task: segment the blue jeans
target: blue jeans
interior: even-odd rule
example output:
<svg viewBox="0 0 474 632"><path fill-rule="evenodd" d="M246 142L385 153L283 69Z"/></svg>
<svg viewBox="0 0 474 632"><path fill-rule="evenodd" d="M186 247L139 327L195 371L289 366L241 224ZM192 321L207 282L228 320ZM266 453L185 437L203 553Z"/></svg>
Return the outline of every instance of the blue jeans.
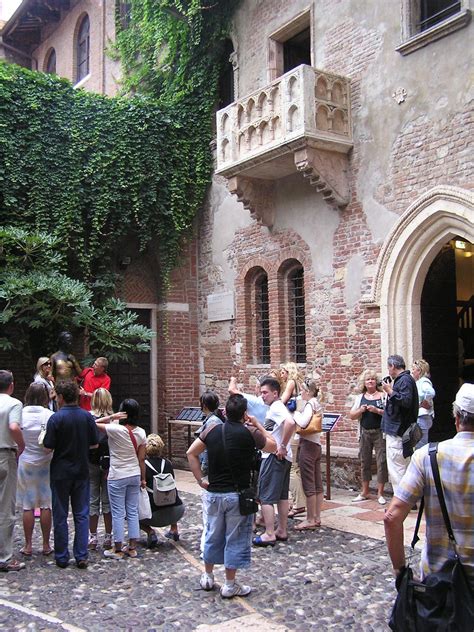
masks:
<svg viewBox="0 0 474 632"><path fill-rule="evenodd" d="M88 556L89 510L89 480L82 480L64 479L62 480L51 480L50 484L52 492L52 509L54 528L54 540L55 560L61 563L68 563L70 556L68 545L68 524L69 500L70 498L75 528L73 551L76 561L87 560Z"/></svg>
<svg viewBox="0 0 474 632"><path fill-rule="evenodd" d="M417 422L420 427L422 431L422 436L418 443L416 444L415 449L416 450L422 447L428 443L429 430L433 424L433 417L430 415L422 415L418 417Z"/></svg>
<svg viewBox="0 0 474 632"><path fill-rule="evenodd" d="M114 539L115 542L124 542L124 522L126 517L128 528L128 535L129 539L138 539L139 535L139 519L138 508L140 484L140 476L136 475L116 480L108 480L108 488L109 500L111 508Z"/></svg>
<svg viewBox="0 0 474 632"><path fill-rule="evenodd" d="M203 507L207 516L205 528L205 538L203 556L205 563L212 564L224 564L225 568L230 569L246 568L250 566L251 556L251 543L253 515L245 516L240 515L238 496L237 492L219 493L203 492Z"/></svg>

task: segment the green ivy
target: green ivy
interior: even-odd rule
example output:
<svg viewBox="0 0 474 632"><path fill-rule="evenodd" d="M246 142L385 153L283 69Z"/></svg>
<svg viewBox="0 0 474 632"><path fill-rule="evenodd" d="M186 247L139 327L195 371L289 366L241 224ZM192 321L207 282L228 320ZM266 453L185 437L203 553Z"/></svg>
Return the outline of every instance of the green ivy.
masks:
<svg viewBox="0 0 474 632"><path fill-rule="evenodd" d="M236 0L192 0L188 1L131 0L129 27L118 32L115 52L120 58L124 72L123 95L114 99L74 89L68 81L4 63L0 63L0 224L45 232L59 238L59 248L63 254L61 272L86 281L90 287L110 290L110 273L115 270L117 256L127 245L136 243L143 252L152 242L165 284L170 271L176 263L182 241L203 201L210 180L211 166L212 113L216 103L218 79L221 68L223 44L230 15L237 4Z"/></svg>

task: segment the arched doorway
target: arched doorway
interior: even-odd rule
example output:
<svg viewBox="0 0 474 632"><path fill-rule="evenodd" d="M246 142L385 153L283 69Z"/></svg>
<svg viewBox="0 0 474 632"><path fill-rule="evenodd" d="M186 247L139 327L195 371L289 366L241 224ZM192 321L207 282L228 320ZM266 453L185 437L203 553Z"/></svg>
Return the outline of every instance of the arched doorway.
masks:
<svg viewBox="0 0 474 632"><path fill-rule="evenodd" d="M474 196L472 192L454 187L443 186L434 188L419 198L400 218L389 233L379 256L371 296L363 299L362 303L380 307L381 341L381 367L385 366L387 356L391 353L401 354L408 363L423 356L423 336L432 336L433 346L437 343L434 334L423 333L421 311L422 296L430 269L439 255L455 237L474 244ZM442 413L446 427L452 428L451 418L446 419L446 407ZM428 281L426 297L432 292ZM449 353L456 356L456 348ZM444 397L451 398L450 390Z"/></svg>

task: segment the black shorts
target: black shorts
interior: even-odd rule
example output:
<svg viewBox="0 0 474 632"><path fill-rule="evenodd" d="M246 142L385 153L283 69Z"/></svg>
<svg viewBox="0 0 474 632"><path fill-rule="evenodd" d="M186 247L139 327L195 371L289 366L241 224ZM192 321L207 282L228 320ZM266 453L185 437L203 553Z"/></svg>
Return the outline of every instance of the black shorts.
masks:
<svg viewBox="0 0 474 632"><path fill-rule="evenodd" d="M263 460L259 475L258 496L261 504L274 504L281 500L288 500L290 476L291 462L285 459L280 460L273 454Z"/></svg>

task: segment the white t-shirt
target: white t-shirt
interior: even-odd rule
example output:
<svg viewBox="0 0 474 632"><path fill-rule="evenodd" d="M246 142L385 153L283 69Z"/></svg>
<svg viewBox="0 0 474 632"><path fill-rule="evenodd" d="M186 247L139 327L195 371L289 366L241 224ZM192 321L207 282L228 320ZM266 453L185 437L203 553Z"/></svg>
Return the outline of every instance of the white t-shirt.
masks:
<svg viewBox="0 0 474 632"><path fill-rule="evenodd" d="M40 433L42 424L46 425L48 420L54 412L50 409L39 406L25 406L22 411L21 422L21 427L25 444L25 448L20 457L20 461L27 463L38 465L45 465L51 461L53 453L38 445L38 437Z"/></svg>
<svg viewBox="0 0 474 632"><path fill-rule="evenodd" d="M108 438L110 457L110 467L108 477L109 480L117 480L141 474L138 458L128 430L125 426L116 423L112 423L105 426ZM138 447L146 442L146 433L141 427L135 427L132 431Z"/></svg>
<svg viewBox="0 0 474 632"><path fill-rule="evenodd" d="M272 403L266 415L265 428L270 431L278 446L282 443L283 433L283 423L287 418L291 418L291 414L281 400L279 399ZM292 451L290 443L288 441L286 459L287 460L292 463ZM268 458L269 453L262 452L262 458ZM270 429L272 425L274 429Z"/></svg>
<svg viewBox="0 0 474 632"><path fill-rule="evenodd" d="M22 403L18 400L5 393L0 393L0 448L17 448L17 445L10 433L10 425L15 423L20 425L21 419Z"/></svg>

